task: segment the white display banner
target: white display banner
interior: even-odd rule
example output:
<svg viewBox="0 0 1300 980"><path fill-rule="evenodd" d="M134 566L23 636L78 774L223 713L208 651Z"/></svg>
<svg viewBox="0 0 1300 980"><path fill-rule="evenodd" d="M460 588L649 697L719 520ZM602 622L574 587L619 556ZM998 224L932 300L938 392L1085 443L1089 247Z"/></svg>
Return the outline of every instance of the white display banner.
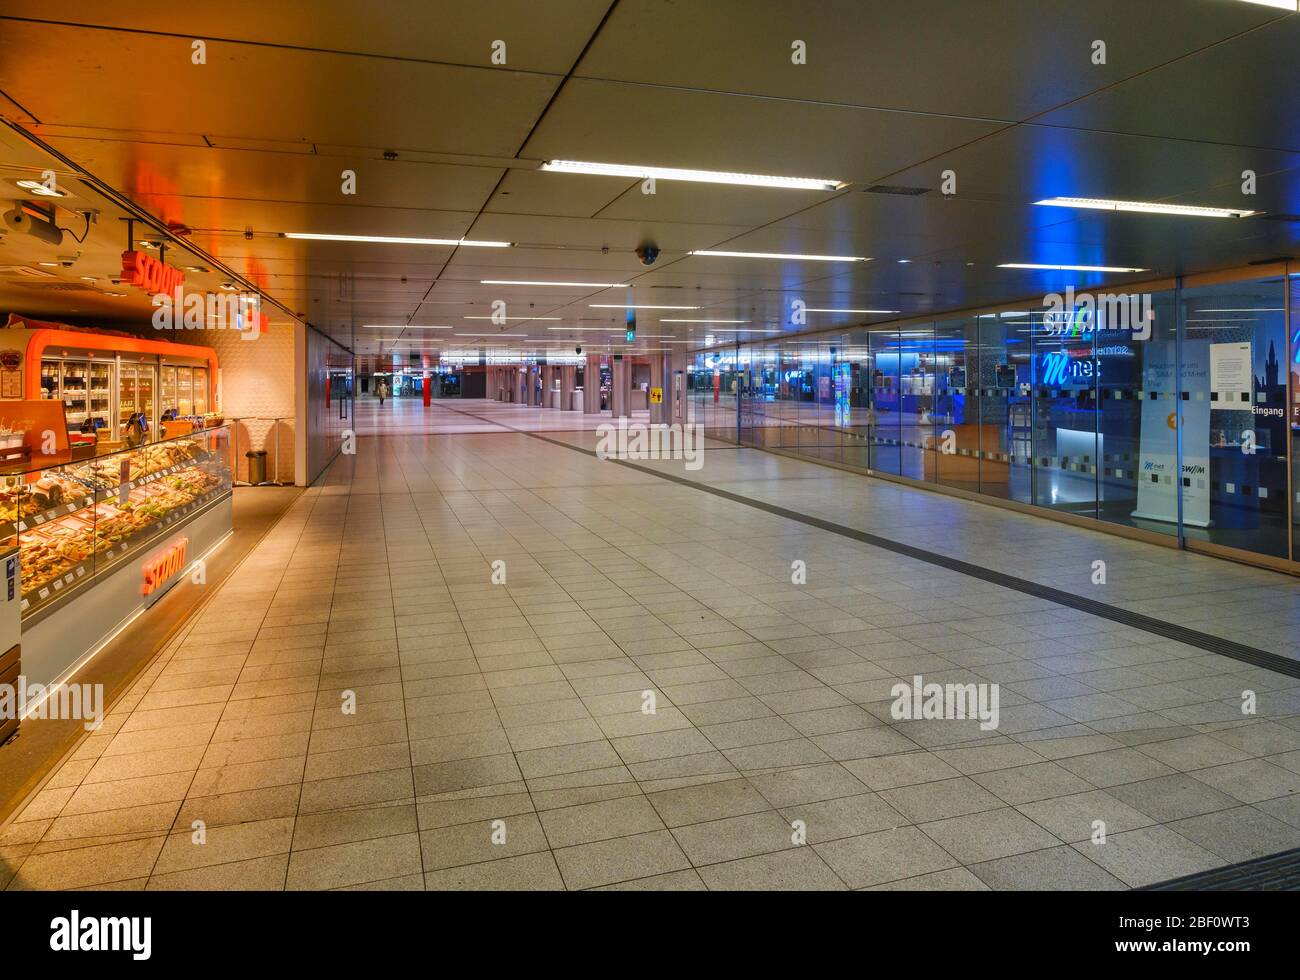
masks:
<svg viewBox="0 0 1300 980"><path fill-rule="evenodd" d="M1178 495L1181 481L1177 469L1177 408L1180 389L1190 391L1190 400L1183 401L1184 453L1182 476L1188 483L1182 487L1184 524L1201 527L1209 527L1209 407L1210 355L1208 342L1187 342L1183 348L1183 376L1179 385L1176 345L1170 341L1148 341L1142 345L1144 355L1137 507L1132 517L1174 523L1178 520ZM1153 391L1161 396L1152 400Z"/></svg>

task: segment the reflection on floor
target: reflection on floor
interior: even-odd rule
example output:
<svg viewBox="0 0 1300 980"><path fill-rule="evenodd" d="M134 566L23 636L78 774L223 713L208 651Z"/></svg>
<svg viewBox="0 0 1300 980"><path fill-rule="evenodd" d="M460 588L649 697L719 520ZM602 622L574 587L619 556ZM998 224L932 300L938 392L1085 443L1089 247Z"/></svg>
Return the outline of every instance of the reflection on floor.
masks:
<svg viewBox="0 0 1300 980"><path fill-rule="evenodd" d="M1138 886L1300 846L1300 680L1233 661L579 453L508 428L549 428L546 438L594 446L593 421L568 414L470 400L383 417L389 435L360 438L356 456L341 456L135 687L134 692L0 835L0 877L9 888L106 887L199 888L1118 888ZM1295 618L1295 584L1284 578L755 452L716 446L696 473L673 461L640 463L997 567L1210 626L1238 618L1263 640ZM973 720L894 718L894 685L967 683L1000 702L996 729ZM1090 585L1092 560L1108 561L1108 586ZM1254 715L1241 712L1245 691L1254 692Z"/></svg>

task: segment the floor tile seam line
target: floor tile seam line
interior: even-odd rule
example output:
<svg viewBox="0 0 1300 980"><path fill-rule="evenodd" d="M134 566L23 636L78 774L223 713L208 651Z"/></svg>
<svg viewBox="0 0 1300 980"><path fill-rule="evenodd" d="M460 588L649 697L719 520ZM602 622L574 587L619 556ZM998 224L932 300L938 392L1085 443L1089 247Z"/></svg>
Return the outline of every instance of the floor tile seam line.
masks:
<svg viewBox="0 0 1300 980"><path fill-rule="evenodd" d="M301 808L306 772L307 757L304 753L302 770L297 781L297 789L290 833L290 844L296 834L298 821L302 815ZM339 575L339 567L343 557L341 543L335 560L334 574L328 596L328 613L324 609L326 626L325 639L328 646L329 627L334 611L334 597ZM310 722L307 730L309 734L308 749L310 748L310 735L316 731L315 723L320 691L320 681L323 674L323 670L316 673L316 691L312 701ZM312 507L305 516L302 532L304 535L311 523L312 513L324 496L317 494ZM341 542L343 528L346 528L348 512L351 506L351 494L348 493L348 502L342 509L339 538ZM281 890L287 890L291 862L287 860ZM352 469L355 478L355 464Z"/></svg>
<svg viewBox="0 0 1300 980"><path fill-rule="evenodd" d="M1300 663L1244 644L1159 620L1023 579L852 528L672 474L664 473L623 460L612 459L606 461L704 492L891 552L1074 609L1239 661L1295 677L1300 677ZM519 429L522 434L595 457L595 452Z"/></svg>
<svg viewBox="0 0 1300 980"><path fill-rule="evenodd" d="M172 635L166 638L155 653L139 671L137 680L158 664L169 651L174 655L180 644L192 634L206 607L210 605L235 577L246 562L250 560L264 542L295 509L295 504L291 504L263 532L222 582L220 588L213 591L196 604L182 622L177 624ZM25 812L32 802L73 759L95 733L87 731L83 733L64 755L51 766L46 776L11 813L6 820L0 822L0 831L7 829ZM56 813L50 819L50 823L37 842L39 844L57 820L82 784L83 776ZM117 705L129 695L134 683L119 695L113 705L105 707L104 718L108 717ZM136 706L129 710L123 724L140 708ZM87 775L102 756L102 752L93 761ZM20 873L26 857L15 872L15 879ZM120 727L112 733L114 739L123 731ZM158 678L154 678L146 692L146 696ZM246 661L251 652L251 643L250 652L244 655Z"/></svg>

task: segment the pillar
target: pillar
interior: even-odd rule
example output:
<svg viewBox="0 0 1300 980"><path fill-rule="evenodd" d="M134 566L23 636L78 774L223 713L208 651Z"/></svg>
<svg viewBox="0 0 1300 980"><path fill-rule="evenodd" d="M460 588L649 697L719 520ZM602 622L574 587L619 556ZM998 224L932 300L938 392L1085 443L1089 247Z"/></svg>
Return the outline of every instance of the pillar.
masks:
<svg viewBox="0 0 1300 980"><path fill-rule="evenodd" d="M537 399L536 392L539 375L539 368L535 365L530 365L528 369L526 381L526 395L525 404L531 407L537 405Z"/></svg>
<svg viewBox="0 0 1300 980"><path fill-rule="evenodd" d="M648 399L649 419L650 424L667 424L671 422L671 393L669 389L670 376L666 376L665 367L665 356L658 353L651 353L649 360L650 371ZM653 399L657 389L662 399L657 405Z"/></svg>
<svg viewBox="0 0 1300 980"><path fill-rule="evenodd" d="M623 418L630 417L629 398L631 379L631 362L619 355L615 355L612 364L612 380L610 397L612 417Z"/></svg>
<svg viewBox="0 0 1300 980"><path fill-rule="evenodd" d="M571 411L575 409L576 376L577 369L575 365L563 365L561 369L561 401L560 406L562 410Z"/></svg>
<svg viewBox="0 0 1300 980"><path fill-rule="evenodd" d="M601 411L600 376L601 364L601 356L597 354L587 354L584 374L583 409L584 415L599 415Z"/></svg>
<svg viewBox="0 0 1300 980"><path fill-rule="evenodd" d="M513 399L516 404L523 405L527 405L527 387L528 371L527 367L522 365L515 371L513 382L515 395Z"/></svg>

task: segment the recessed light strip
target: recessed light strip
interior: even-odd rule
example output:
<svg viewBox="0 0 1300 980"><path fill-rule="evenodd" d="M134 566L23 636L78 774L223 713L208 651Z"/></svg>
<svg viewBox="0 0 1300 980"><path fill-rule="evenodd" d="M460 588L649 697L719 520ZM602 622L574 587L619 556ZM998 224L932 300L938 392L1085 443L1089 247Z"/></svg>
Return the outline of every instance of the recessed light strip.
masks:
<svg viewBox="0 0 1300 980"><path fill-rule="evenodd" d="M542 287L558 287L604 289L611 288L633 288L627 284L543 281L493 280L481 280L480 284L491 285L504 285Z"/></svg>
<svg viewBox="0 0 1300 980"><path fill-rule="evenodd" d="M589 304L589 307L595 309L619 309L642 310L680 310L685 311L694 310L698 310L702 307L695 306L654 305L637 304Z"/></svg>
<svg viewBox="0 0 1300 980"><path fill-rule="evenodd" d="M562 160L551 160L544 163L540 169L546 171L622 177L632 179L656 179L789 189L833 191L845 186L842 181L819 178L804 178L684 169L652 166L629 165Z"/></svg>
<svg viewBox="0 0 1300 980"><path fill-rule="evenodd" d="M833 255L751 252L716 250L694 250L687 254L694 256L704 256L806 261L841 262L866 262L872 260L867 257Z"/></svg>
<svg viewBox="0 0 1300 980"><path fill-rule="evenodd" d="M895 310L863 309L820 309L808 308L803 312L812 313L853 314L875 314L886 315L899 313L901 311Z"/></svg>
<svg viewBox="0 0 1300 980"><path fill-rule="evenodd" d="M1196 217L1235 218L1247 217L1259 213L1253 210L1129 201L1067 197L1057 197L1034 202L1039 206L1063 207L1081 209L1119 211Z"/></svg>
<svg viewBox="0 0 1300 980"><path fill-rule="evenodd" d="M1118 267L1079 265L1056 265L1025 263L1003 263L997 268L1046 271L1065 271L1111 273L1131 273L1146 272L1151 270L1140 268Z"/></svg>
<svg viewBox="0 0 1300 980"><path fill-rule="evenodd" d="M465 239L450 239L378 236L343 235L311 233L282 233L285 238L301 240L385 244L397 244L439 246L451 246L505 248L512 247L513 243L501 241L488 241Z"/></svg>

